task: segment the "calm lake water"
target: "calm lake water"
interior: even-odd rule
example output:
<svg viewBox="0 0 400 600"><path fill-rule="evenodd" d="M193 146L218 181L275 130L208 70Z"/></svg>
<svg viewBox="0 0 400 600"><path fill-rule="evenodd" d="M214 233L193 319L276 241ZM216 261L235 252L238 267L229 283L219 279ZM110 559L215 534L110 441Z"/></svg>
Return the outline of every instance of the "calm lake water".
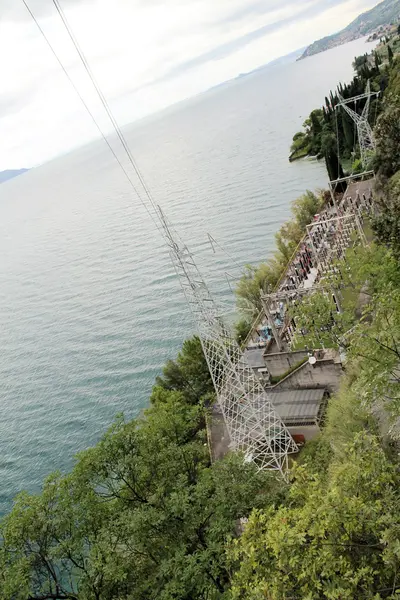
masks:
<svg viewBox="0 0 400 600"><path fill-rule="evenodd" d="M95 443L120 411L133 418L147 405L152 384L165 360L175 356L183 340L193 332L192 322L160 236L130 188L103 142L96 142L4 184L0 187L0 513L10 508L13 496L21 489L37 491L44 476L55 469L68 470L76 452ZM161 204L185 241L197 254L199 264L216 296L226 303L234 303L224 272L239 273L228 253L212 253L205 232L210 232L239 264L257 263L268 257L274 247L274 234L290 213L290 202L306 190L328 185L324 165L309 161L288 164L290 140L312 108L321 104L331 87L352 77L351 60L369 48L360 40L300 62L267 68L229 83L125 130L131 148L157 203Z"/></svg>

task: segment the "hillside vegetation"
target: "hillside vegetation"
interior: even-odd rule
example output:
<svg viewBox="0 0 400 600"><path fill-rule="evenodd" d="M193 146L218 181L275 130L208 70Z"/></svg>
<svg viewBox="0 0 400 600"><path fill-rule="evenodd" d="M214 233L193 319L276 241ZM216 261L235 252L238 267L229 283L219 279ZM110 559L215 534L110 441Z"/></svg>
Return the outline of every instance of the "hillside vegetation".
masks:
<svg viewBox="0 0 400 600"><path fill-rule="evenodd" d="M330 92L325 99L325 103L322 107L313 110L303 124L303 129L294 135L290 151L289 161L293 161L309 156L325 159L330 180L334 180L344 174L356 173L362 168L355 124L352 118L339 105L341 96L346 100L364 93L368 82L374 95L371 100L369 111L369 122L373 129L382 110L384 93L389 84L389 79L394 79L393 65L394 57L398 54L400 47L400 27L395 29L389 35L385 35L381 42L373 52L355 58L353 64L355 75L349 84L339 84L336 90ZM365 107L366 99L348 105L360 115Z"/></svg>
<svg viewBox="0 0 400 600"><path fill-rule="evenodd" d="M346 353L345 372L340 390L329 402L320 437L307 444L292 465L286 482L271 473L260 472L234 451L213 464L209 457L206 425L215 395L199 337L186 341L176 359L168 361L153 387L149 408L138 418L127 422L120 416L96 446L78 454L71 473L49 475L38 494L19 493L10 512L0 522L0 600L395 600L400 598L400 155L400 58L393 55L385 69L388 80L375 129L376 147L375 157L377 215L371 224L376 238L369 246L355 245L332 269L332 287L343 289L343 315L336 312L329 300L316 293L301 305L293 306L300 331L311 348L341 346ZM293 216L278 233L275 260L253 272L247 270L237 291L244 309L258 302L259 290L274 284L305 226L326 199L309 192L293 204ZM354 317L361 290L367 300L361 317Z"/></svg>
<svg viewBox="0 0 400 600"><path fill-rule="evenodd" d="M393 22L397 22L400 14L400 0L384 0L372 9L360 15L344 29L339 32L316 41L307 48L302 55L299 60L324 51L367 35L371 33L381 26L388 25Z"/></svg>

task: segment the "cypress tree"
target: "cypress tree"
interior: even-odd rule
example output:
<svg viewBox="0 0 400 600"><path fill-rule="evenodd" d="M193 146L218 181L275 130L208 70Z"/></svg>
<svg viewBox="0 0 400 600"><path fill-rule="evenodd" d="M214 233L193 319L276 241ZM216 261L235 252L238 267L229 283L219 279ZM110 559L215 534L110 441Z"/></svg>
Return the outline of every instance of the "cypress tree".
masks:
<svg viewBox="0 0 400 600"><path fill-rule="evenodd" d="M339 161L336 146L337 148L337 143L336 136L331 127L324 127L321 140L321 146L325 161L329 177L331 181L344 177L344 173Z"/></svg>
<svg viewBox="0 0 400 600"><path fill-rule="evenodd" d="M375 66L378 71L381 63L382 62L380 57L379 55L375 50L374 54Z"/></svg>
<svg viewBox="0 0 400 600"><path fill-rule="evenodd" d="M311 112L310 116L312 136L311 150L313 154L319 155L321 151L321 139L322 125L320 119L320 111L315 110Z"/></svg>
<svg viewBox="0 0 400 600"><path fill-rule="evenodd" d="M337 153L332 147L328 152L326 152L324 157L330 181L334 181L344 177L344 173L340 163L339 164ZM345 183L340 183L342 184L338 184L337 191L340 192L344 192L346 187Z"/></svg>
<svg viewBox="0 0 400 600"><path fill-rule="evenodd" d="M320 120L316 111L312 111L310 115L310 116L312 127L313 136L316 136L321 133L322 129L322 126Z"/></svg>
<svg viewBox="0 0 400 600"><path fill-rule="evenodd" d="M390 67L394 66L393 65L393 60L394 54L393 56L393 51L390 45L388 45L388 56Z"/></svg>
<svg viewBox="0 0 400 600"><path fill-rule="evenodd" d="M331 107L328 97L325 97L325 102L327 110L328 115L330 115L331 111Z"/></svg>
<svg viewBox="0 0 400 600"><path fill-rule="evenodd" d="M354 125L353 121L347 114L343 109L341 115L342 119L342 123L345 141L345 146L348 151L352 152L354 148L353 149L354 143Z"/></svg>

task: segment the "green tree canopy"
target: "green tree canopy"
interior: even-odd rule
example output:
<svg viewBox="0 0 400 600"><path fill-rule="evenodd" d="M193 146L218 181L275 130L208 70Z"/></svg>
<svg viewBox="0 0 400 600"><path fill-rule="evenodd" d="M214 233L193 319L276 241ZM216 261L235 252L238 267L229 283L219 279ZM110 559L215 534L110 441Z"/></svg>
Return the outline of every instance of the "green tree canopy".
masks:
<svg viewBox="0 0 400 600"><path fill-rule="evenodd" d="M378 119L375 130L376 142L376 162L375 167L380 177L389 178L400 170L400 155L399 151L400 137L400 103L389 102L384 110Z"/></svg>
<svg viewBox="0 0 400 600"><path fill-rule="evenodd" d="M296 324L296 345L302 345L311 348L330 347L334 348L350 346L352 340L345 335L357 323L364 311L363 322L368 323L374 313L374 307L387 292L388 288L395 289L400 288L400 267L390 251L381 246L372 243L369 247L357 246L347 251L345 258L333 265L331 274L326 277L320 290L304 298L298 303L291 306L290 313Z"/></svg>
<svg viewBox="0 0 400 600"><path fill-rule="evenodd" d="M230 596L233 600L281 600L285 598L335 599L388 598L396 582L395 575L399 567L398 514L399 507L398 474L386 457L376 438L367 434L358 434L352 443L346 446L340 458L333 461L324 477L313 473L305 466L296 469L287 505L253 512L242 537L232 544L229 554L234 575Z"/></svg>
<svg viewBox="0 0 400 600"><path fill-rule="evenodd" d="M343 336L349 329L354 322L354 318L351 313L347 311L338 314L333 294L329 289L324 292L317 292L308 297L304 298L300 303L293 306L290 310L296 326L296 346L302 346L312 349L322 348L326 347L331 348L338 348L344 344ZM341 300L340 294L336 294L338 301Z"/></svg>
<svg viewBox="0 0 400 600"><path fill-rule="evenodd" d="M344 177L344 173L348 168L348 162L355 151L356 133L353 121L344 111L336 110L339 100L337 92L346 99L362 94L368 81L371 81L372 89L384 91L388 83L388 77L381 73L380 65L383 61L376 50L373 55L365 54L354 59L353 65L357 73L349 84L339 83L336 91L331 91L325 98L325 105L321 109L313 110L303 124L303 130L294 136L289 160L294 160L308 156L317 156L317 158L324 158L330 181ZM376 116L380 110L382 98L378 96L370 113ZM350 107L360 114L366 104L364 100ZM337 192L345 192L345 186L340 184ZM392 55L392 63L395 64L396 60ZM398 69L392 69L391 73L396 73Z"/></svg>
<svg viewBox="0 0 400 600"><path fill-rule="evenodd" d="M248 516L253 508L268 503L268 477L257 472L253 466L244 463L242 455L232 455L214 465L210 465L204 426L204 413L201 407L188 405L181 393L164 391L169 397L146 412L145 418L128 422L118 421L97 446L82 453L69 476L54 475L47 480L41 495L20 494L13 509L1 524L0 565L0 598L17 600L116 600L221 598L229 582L224 546L227 536L236 536L239 520Z"/></svg>
<svg viewBox="0 0 400 600"><path fill-rule="evenodd" d="M184 342L181 350L178 355L176 360L168 360L163 369L163 375L156 378L156 385L166 390L182 392L187 401L192 404L197 403L204 397L214 392L214 390L209 370L203 351L199 336L194 336ZM151 397L152 403L159 397L159 391L155 389Z"/></svg>
<svg viewBox="0 0 400 600"><path fill-rule="evenodd" d="M384 108L378 119L375 130L376 146L376 154L374 162L374 167L377 173L377 182L378 192L376 201L380 209L374 223L374 229L378 240L391 247L396 257L400 260L400 185L399 181L400 163L400 155L399 151L400 137L400 83L399 60L395 58L392 62L393 67L390 71L389 83L385 93Z"/></svg>
<svg viewBox="0 0 400 600"><path fill-rule="evenodd" d="M371 406L376 402L382 403L385 409L395 418L400 417L400 288L388 285L379 293L374 295L365 313L364 317L352 332L349 338L350 344L350 356L364 359L359 361L360 374L358 386L361 397Z"/></svg>
<svg viewBox="0 0 400 600"><path fill-rule="evenodd" d="M241 318L235 325L235 333L236 341L240 344L242 344L246 339L251 330L252 326L252 321L245 318Z"/></svg>
<svg viewBox="0 0 400 600"><path fill-rule="evenodd" d="M394 58L394 54L392 49L390 45L388 44L387 48L388 50L388 58L390 67L394 66L393 65Z"/></svg>
<svg viewBox="0 0 400 600"><path fill-rule="evenodd" d="M250 319L255 317L261 310L262 307L260 295L260 290L267 291L274 288L280 276L280 269L279 265L275 264L271 261L270 263L263 263L256 267L252 265L246 265L244 272L236 288L235 293L237 297L237 302L238 308L242 311L244 315L249 315Z"/></svg>
<svg viewBox="0 0 400 600"><path fill-rule="evenodd" d="M383 182L377 201L379 210L373 222L373 228L378 240L387 245L392 249L395 256L400 262L400 170L386 182Z"/></svg>
<svg viewBox="0 0 400 600"><path fill-rule="evenodd" d="M293 219L297 225L302 234L304 234L307 225L312 221L314 216L320 211L324 204L324 199L321 193L319 196L309 190L306 191L306 192L292 203L292 209Z"/></svg>

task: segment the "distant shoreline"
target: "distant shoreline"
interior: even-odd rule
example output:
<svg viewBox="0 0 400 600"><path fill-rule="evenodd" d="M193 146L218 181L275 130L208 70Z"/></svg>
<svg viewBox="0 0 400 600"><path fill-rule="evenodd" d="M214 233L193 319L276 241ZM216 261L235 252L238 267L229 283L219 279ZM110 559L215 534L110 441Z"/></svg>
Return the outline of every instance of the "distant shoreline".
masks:
<svg viewBox="0 0 400 600"><path fill-rule="evenodd" d="M30 169L23 168L21 169L17 169L0 171L0 183L2 183L9 180L21 175L29 170Z"/></svg>

